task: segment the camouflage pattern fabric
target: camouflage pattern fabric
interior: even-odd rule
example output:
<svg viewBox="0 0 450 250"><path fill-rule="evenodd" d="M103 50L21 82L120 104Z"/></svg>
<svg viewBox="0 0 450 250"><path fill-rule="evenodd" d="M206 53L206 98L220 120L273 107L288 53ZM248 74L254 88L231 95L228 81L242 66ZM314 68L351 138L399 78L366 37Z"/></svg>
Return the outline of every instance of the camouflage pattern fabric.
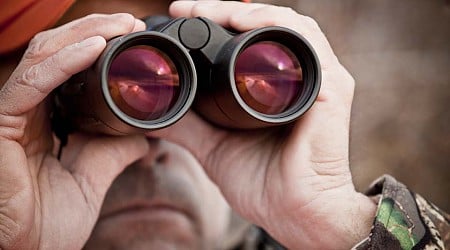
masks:
<svg viewBox="0 0 450 250"><path fill-rule="evenodd" d="M450 249L450 232L449 215L442 211L419 195L412 192L404 185L396 180L392 176L385 175L374 182L365 194L378 200L378 207L377 212L370 235L352 249L357 250L376 250L380 249L387 250L426 249L441 250ZM253 250L257 249L264 250L279 250L286 249L270 238L270 237L263 229L253 227L242 244L233 249L238 250Z"/></svg>
<svg viewBox="0 0 450 250"><path fill-rule="evenodd" d="M424 199L419 195L412 192L404 185L397 181L392 177L386 175L377 180L371 187L366 194L370 196L379 196L378 208L375 220L369 237L355 247L356 250L365 249L448 249L450 246L450 234L449 215L439 209L435 206Z"/></svg>

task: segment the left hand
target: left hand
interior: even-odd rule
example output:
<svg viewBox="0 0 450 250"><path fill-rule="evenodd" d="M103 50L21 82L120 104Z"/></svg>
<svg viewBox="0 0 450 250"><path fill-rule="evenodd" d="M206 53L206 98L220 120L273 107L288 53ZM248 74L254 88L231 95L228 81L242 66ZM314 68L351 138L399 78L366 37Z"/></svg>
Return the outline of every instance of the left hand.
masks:
<svg viewBox="0 0 450 250"><path fill-rule="evenodd" d="M242 32L265 26L282 26L295 30L306 38L314 47L321 63L322 73L322 87L315 105L290 128L282 131L275 129L268 129L264 131L226 131L208 124L191 112L180 121L167 129L151 132L150 135L162 137L176 142L188 148L201 162L210 178L217 184L231 206L245 218L267 230L273 237L290 249L348 249L368 235L375 213L376 205L367 197L355 191L350 172L348 155L349 143L349 124L354 85L354 80L337 59L324 35L315 21L308 17L300 15L291 9L261 4L248 4L236 2L203 1L199 2L185 1L176 1L171 6L170 13L176 17L190 17L201 16L206 17L222 25Z"/></svg>
<svg viewBox="0 0 450 250"><path fill-rule="evenodd" d="M60 161L53 153L54 139L51 129L50 118L51 91L75 74L92 65L106 46L106 41L116 36L143 30L146 25L129 14L102 15L98 14L84 17L56 28L39 33L32 40L17 67L5 83L0 82L0 250L19 249L81 249L89 236L97 220L104 197L113 180L131 163L144 156L148 150L148 144L144 136L109 137L77 134L71 138L68 148Z"/></svg>

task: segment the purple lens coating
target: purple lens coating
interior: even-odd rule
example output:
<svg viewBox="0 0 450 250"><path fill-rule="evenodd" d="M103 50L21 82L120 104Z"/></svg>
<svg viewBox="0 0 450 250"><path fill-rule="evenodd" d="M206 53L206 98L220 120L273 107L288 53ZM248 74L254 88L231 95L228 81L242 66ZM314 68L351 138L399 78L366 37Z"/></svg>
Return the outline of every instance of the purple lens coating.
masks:
<svg viewBox="0 0 450 250"><path fill-rule="evenodd" d="M248 106L258 112L269 115L274 115L282 113L292 107L300 97L304 88L301 65L294 53L285 46L274 42L265 41L253 44L243 50L237 58L235 66L235 78L238 91L241 97Z"/></svg>
<svg viewBox="0 0 450 250"><path fill-rule="evenodd" d="M178 99L180 91L179 76L176 67L171 59L163 52L153 47L144 45L140 45L126 49L116 56L110 66L108 77L108 85L111 97L116 105L122 112L131 117L141 120L150 120L160 118L170 110Z"/></svg>

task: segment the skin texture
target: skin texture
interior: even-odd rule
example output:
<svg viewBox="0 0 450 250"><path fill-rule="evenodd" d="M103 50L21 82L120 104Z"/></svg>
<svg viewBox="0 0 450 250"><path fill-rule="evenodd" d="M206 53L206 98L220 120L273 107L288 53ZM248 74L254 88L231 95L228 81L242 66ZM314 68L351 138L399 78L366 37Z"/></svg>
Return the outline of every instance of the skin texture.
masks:
<svg viewBox="0 0 450 250"><path fill-rule="evenodd" d="M38 34L31 42L22 60L0 91L0 147L2 154L0 162L0 222L0 247L4 249L79 249L87 239L98 215L103 198L112 181L127 165L144 156L148 148L144 136L108 137L91 137L79 135L79 144L75 146L78 154L63 164L52 155L53 139L49 126L47 102L43 101L50 91L73 74L91 65L105 46L105 40L118 35L144 29L144 24L128 14L118 14L113 16L97 15L87 17L56 29ZM87 28L101 23L106 25L107 29L98 30ZM80 35L72 34L80 30L89 30ZM73 60L63 60L69 57Z"/></svg>
<svg viewBox="0 0 450 250"><path fill-rule="evenodd" d="M97 223L84 249L217 249L223 241L230 217L229 207L217 188L209 179L198 162L186 149L166 141L155 139L148 139L150 148L146 156L128 167L113 183L107 194Z"/></svg>
<svg viewBox="0 0 450 250"><path fill-rule="evenodd" d="M171 5L170 14L176 17L205 16L222 25L240 31L271 25L288 27L302 34L315 48L322 67L322 88L316 104L297 122L289 128L247 132L230 132L213 127L191 112L171 128L152 132L147 135L172 141L186 148L204 168L207 175L217 185L232 208L249 221L263 227L280 242L291 249L348 249L368 234L376 207L372 201L354 190L348 163L348 133L354 81L337 59L316 22L289 9L259 4L209 1L179 1ZM112 37L144 29L144 24L128 14L90 15L51 30L40 33L32 40L22 59L0 91L0 218L0 249L80 249L88 240L100 213L100 209L106 193L114 179L131 163L130 172L151 168L149 152L156 151L143 135L118 137L93 136L77 134L71 138L71 144L65 152L62 161L58 161L52 152L53 140L49 124L49 107L46 98L51 91L71 76L92 64L104 48L106 40ZM173 149L182 159L190 159L186 152ZM117 183L129 183L126 177L119 177ZM121 197L117 192L111 191L110 199ZM89 243L95 244L98 230ZM101 229L103 221L95 229Z"/></svg>
<svg viewBox="0 0 450 250"><path fill-rule="evenodd" d="M248 5L240 3L199 2L181 1L171 5L170 13L174 16L205 16L224 26L242 31L270 25L277 25L291 28L303 35L314 47L321 63L323 80L322 88L317 101L312 108L292 127L283 131L249 132L239 133L220 130L204 122L192 113L170 128L152 133L167 138L187 147L199 160L212 180L218 185L233 209L252 222L263 227L278 240L288 247L294 249L349 248L367 235L375 212L375 204L365 196L355 191L349 169L348 156L349 125L351 104L353 96L354 80L339 62L316 22L310 18L300 15L291 9L257 4ZM220 12L212 11L221 8ZM275 17L268 20L267 16Z"/></svg>

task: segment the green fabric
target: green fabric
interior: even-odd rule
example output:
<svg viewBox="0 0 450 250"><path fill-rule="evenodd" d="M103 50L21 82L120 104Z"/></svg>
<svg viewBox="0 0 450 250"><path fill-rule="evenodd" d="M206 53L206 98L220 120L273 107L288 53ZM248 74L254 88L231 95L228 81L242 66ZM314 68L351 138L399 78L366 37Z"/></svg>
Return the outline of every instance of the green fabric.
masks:
<svg viewBox="0 0 450 250"><path fill-rule="evenodd" d="M366 195L379 198L379 204L373 226L369 236L353 248L357 250L373 250L390 249L388 250L431 249L441 250L450 249L450 216L446 213L442 211L419 195L412 192L403 184L399 182L389 175L385 175L374 182L366 193Z"/></svg>
<svg viewBox="0 0 450 250"><path fill-rule="evenodd" d="M399 182L389 175L385 175L373 183L366 194L375 198L380 198L376 216L374 222L370 235L351 249L356 250L398 250L423 249L450 250L450 217L446 212L442 211L419 195L412 192L403 184ZM254 242L253 247L247 248L246 245L235 249L285 249L279 245L275 246L268 241L266 235L259 233L259 240Z"/></svg>
<svg viewBox="0 0 450 250"><path fill-rule="evenodd" d="M411 233L412 225L408 218L406 217L404 212L398 207L392 199L388 198L384 198L381 202L376 218L380 222L384 225L389 232L391 232L400 243L402 249L407 250L411 249L420 241Z"/></svg>

